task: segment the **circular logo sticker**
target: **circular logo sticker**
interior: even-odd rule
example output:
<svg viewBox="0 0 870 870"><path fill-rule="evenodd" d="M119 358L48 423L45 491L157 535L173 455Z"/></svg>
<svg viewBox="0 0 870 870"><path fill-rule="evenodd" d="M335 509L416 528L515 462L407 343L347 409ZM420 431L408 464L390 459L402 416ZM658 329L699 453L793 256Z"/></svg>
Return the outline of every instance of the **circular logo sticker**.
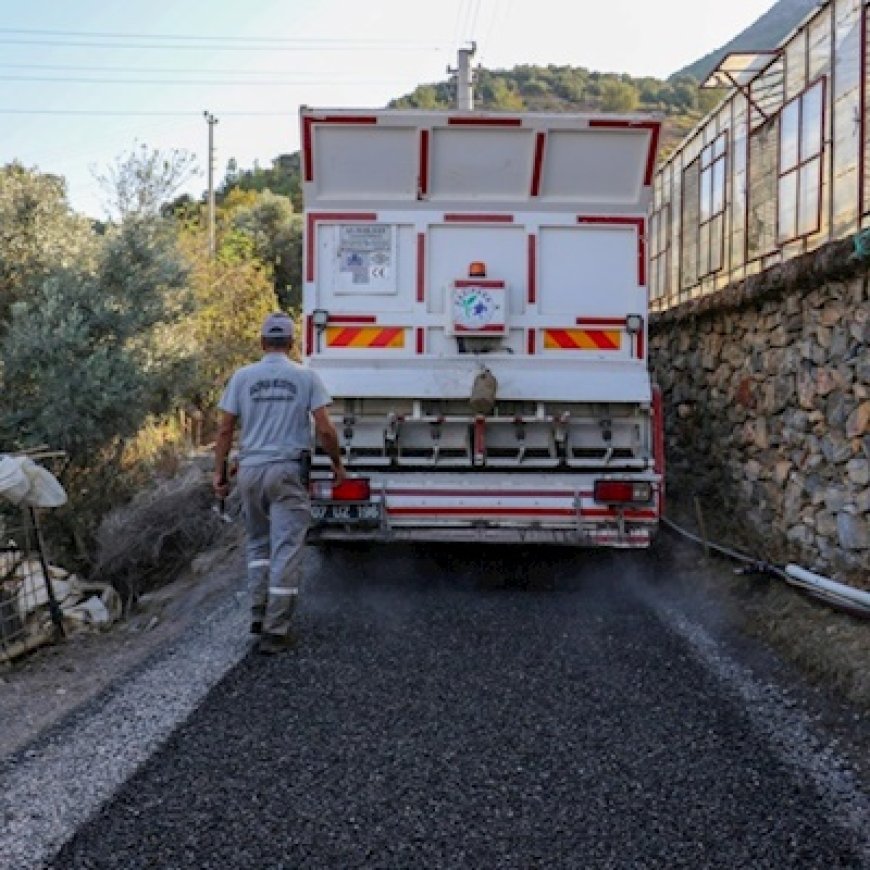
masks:
<svg viewBox="0 0 870 870"><path fill-rule="evenodd" d="M498 303L488 291L481 288L471 287L458 290L454 298L454 320L455 324L470 330L480 329L491 323L498 310Z"/></svg>

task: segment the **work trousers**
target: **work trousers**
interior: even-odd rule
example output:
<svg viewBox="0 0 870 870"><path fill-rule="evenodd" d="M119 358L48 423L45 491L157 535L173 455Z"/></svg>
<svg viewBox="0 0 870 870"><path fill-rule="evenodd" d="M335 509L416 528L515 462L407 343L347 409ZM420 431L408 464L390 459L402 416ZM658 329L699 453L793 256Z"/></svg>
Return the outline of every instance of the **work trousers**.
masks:
<svg viewBox="0 0 870 870"><path fill-rule="evenodd" d="M239 472L239 489L245 518L248 577L253 621L261 621L263 633L283 636L287 635L300 590L302 551L310 521L310 505L307 487L301 480L301 462L283 461L250 467L242 467Z"/></svg>

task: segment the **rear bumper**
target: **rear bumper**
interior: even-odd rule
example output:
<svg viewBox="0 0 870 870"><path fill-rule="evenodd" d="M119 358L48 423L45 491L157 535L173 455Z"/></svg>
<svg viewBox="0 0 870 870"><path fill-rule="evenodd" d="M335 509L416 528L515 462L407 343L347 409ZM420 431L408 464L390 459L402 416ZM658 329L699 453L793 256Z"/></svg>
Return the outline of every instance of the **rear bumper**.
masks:
<svg viewBox="0 0 870 870"><path fill-rule="evenodd" d="M313 543L335 540L380 540L384 541L530 543L619 548L647 548L651 543L659 525L660 479L653 473L621 474L613 470L607 476L627 480L643 480L652 482L654 497L651 504L616 506L595 503L593 496L594 481L603 474L517 474L457 473L371 474L372 500L381 504L381 522L376 527L347 524L312 525L308 539Z"/></svg>

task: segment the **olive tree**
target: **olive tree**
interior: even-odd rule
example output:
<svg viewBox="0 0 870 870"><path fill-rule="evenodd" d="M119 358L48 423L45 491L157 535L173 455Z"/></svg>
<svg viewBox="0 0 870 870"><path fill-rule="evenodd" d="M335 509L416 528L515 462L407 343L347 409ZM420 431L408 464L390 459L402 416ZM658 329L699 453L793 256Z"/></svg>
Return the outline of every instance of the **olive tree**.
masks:
<svg viewBox="0 0 870 870"><path fill-rule="evenodd" d="M12 304L28 296L32 288L56 270L74 266L85 270L95 264L99 241L89 220L73 213L67 202L65 181L58 176L41 174L15 162L0 168L0 325L7 320Z"/></svg>

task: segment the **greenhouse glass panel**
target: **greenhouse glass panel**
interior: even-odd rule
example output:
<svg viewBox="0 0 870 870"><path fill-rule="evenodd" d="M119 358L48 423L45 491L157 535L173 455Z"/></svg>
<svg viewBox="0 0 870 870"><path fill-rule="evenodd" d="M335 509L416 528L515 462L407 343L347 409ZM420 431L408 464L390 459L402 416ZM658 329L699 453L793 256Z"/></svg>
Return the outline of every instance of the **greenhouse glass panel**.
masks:
<svg viewBox="0 0 870 870"><path fill-rule="evenodd" d="M683 204L681 225L680 278L680 285L681 289L692 287L698 280L698 244L699 222L699 186L700 176L698 159L685 168L683 175Z"/></svg>
<svg viewBox="0 0 870 870"><path fill-rule="evenodd" d="M715 272L721 270L723 266L724 226L724 216L719 213L710 224L710 271Z"/></svg>
<svg viewBox="0 0 870 870"><path fill-rule="evenodd" d="M748 203L747 222L747 246L749 259L755 259L776 250L777 216L777 185L778 125L772 121L754 131L750 137L749 178L747 190Z"/></svg>
<svg viewBox="0 0 870 870"><path fill-rule="evenodd" d="M712 170L709 167L701 172L700 179L700 198L699 219L701 223L708 221L712 213Z"/></svg>
<svg viewBox="0 0 870 870"><path fill-rule="evenodd" d="M723 158L716 161L713 165L711 173L711 214L717 214L723 211L725 206L725 159Z"/></svg>
<svg viewBox="0 0 870 870"><path fill-rule="evenodd" d="M819 81L802 96L801 129L801 157L803 161L820 153L822 148L823 98L823 81Z"/></svg>
<svg viewBox="0 0 870 870"><path fill-rule="evenodd" d="M699 236L698 257L698 277L706 276L711 270L710 263L710 250L711 246L710 233L711 224L707 224L700 228Z"/></svg>
<svg viewBox="0 0 870 870"><path fill-rule="evenodd" d="M780 129L780 165L782 171L787 171L796 166L799 160L799 130L798 126L800 110L800 100L797 99L785 106L781 114Z"/></svg>
<svg viewBox="0 0 870 870"><path fill-rule="evenodd" d="M781 177L779 183L779 212L778 239L782 241L794 238L797 234L797 193L798 171L793 171Z"/></svg>
<svg viewBox="0 0 870 870"><path fill-rule="evenodd" d="M816 158L801 167L799 185L800 196L798 205L797 228L797 235L803 236L816 232L819 228L819 216L820 204L819 198L820 188L821 162L820 158Z"/></svg>

